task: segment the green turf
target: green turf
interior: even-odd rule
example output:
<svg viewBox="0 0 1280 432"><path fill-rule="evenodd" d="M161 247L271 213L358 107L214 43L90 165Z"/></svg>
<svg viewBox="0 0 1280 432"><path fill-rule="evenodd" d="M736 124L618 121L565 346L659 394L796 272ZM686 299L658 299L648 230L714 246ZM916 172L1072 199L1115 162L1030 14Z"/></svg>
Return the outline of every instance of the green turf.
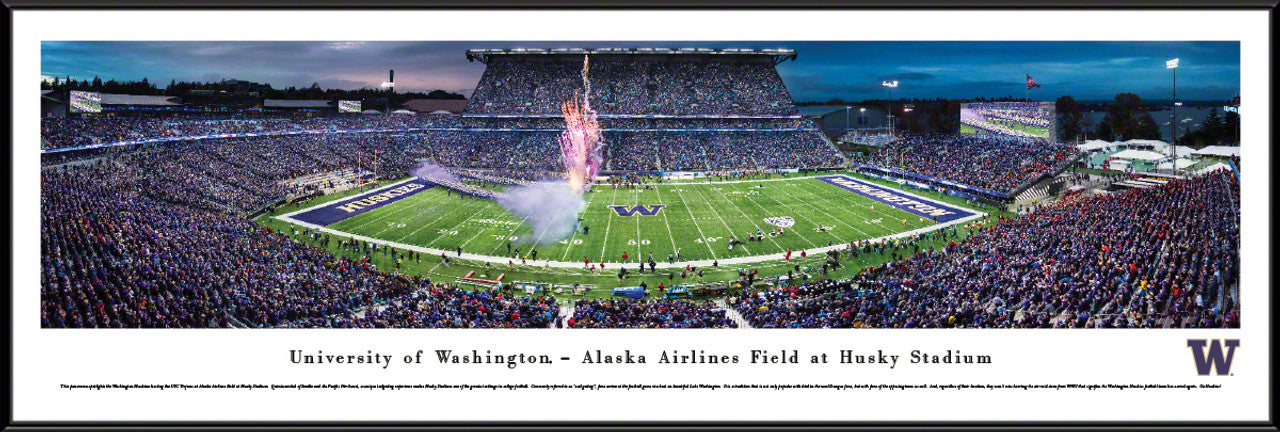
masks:
<svg viewBox="0 0 1280 432"><path fill-rule="evenodd" d="M567 239L536 238L524 221L491 201L446 195L443 189L431 189L379 209L330 225L330 229L411 245L448 250L461 246L465 252L494 256L513 256L517 247L524 256L535 246L540 260L608 262L621 264L624 251L632 264L652 253L656 261L665 261L668 254L680 250L686 261L780 254L788 249L799 250L873 238L933 225L932 221L919 222L919 217L808 177L776 181L724 182L709 184L663 184L650 189L623 189L597 188L598 192L587 194L588 204L581 216L590 233L577 230ZM746 239L748 233L773 229L763 219L778 216L791 216L796 222L784 235L728 248L728 238ZM618 216L609 205L666 205L656 216ZM508 241L513 245L512 253L506 250Z"/></svg>
<svg viewBox="0 0 1280 432"><path fill-rule="evenodd" d="M558 261L581 261L583 256L611 262L605 271L589 272L581 269L547 268L533 262L522 266L517 258L511 266L452 259L447 266L436 256L424 256L420 262L405 262L398 268L389 255L375 254L371 258L380 269L450 281L475 270L476 276L492 278L505 273L504 281L591 284L600 289L587 294L589 298L608 296L609 287L637 285L642 281L652 287L682 283L678 271L635 274L636 258L652 252L656 261L665 261L667 253L679 247L686 260L719 259L732 256L766 255L773 259L763 262L717 268L704 267L706 274L702 282L737 280L736 269L759 270L761 277L785 275L799 264L802 272L820 278L821 256L781 261L781 252L787 248L802 249L877 237L925 226L913 215L876 203L874 212L867 207L872 201L826 183L804 176L778 181L731 183L720 182L707 185L663 184L651 190L609 189L587 195L589 203L583 216L591 230L585 237L579 229L572 237L537 247L539 263L548 258ZM508 239L526 255L532 239L528 228L491 201L446 196L441 189L430 189L401 201L333 225L328 228L404 243L449 250L461 244L466 252L505 256ZM725 237L773 227L762 220L771 216L791 216L797 223L782 236L727 250ZM846 266L832 271L824 277L847 277L866 267L892 260L888 252L841 261ZM632 205L667 205L657 216L618 217L607 204ZM350 191L280 208L275 214L282 214L359 192ZM908 188L909 192L963 207L975 207L964 199ZM622 251L628 251L631 276L621 282L616 275ZM290 224L264 215L258 222L289 233ZM359 254L339 248L334 240L328 249L336 254L357 258ZM849 176L896 188L898 184L848 173ZM920 245L939 247L956 238L943 239L933 238ZM828 233L813 230L819 224L832 227ZM316 243L304 236L296 236L297 241ZM684 282L700 282L694 275ZM961 229L960 238L971 234Z"/></svg>

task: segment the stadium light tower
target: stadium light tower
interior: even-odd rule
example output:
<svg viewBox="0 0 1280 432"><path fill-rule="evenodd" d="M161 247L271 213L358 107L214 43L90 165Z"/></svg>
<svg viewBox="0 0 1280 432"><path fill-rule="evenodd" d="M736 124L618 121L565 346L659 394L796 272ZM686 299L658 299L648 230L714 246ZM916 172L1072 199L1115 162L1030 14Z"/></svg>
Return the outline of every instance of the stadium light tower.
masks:
<svg viewBox="0 0 1280 432"><path fill-rule="evenodd" d="M1166 61L1166 68L1173 70L1173 77L1172 98L1175 102L1171 115L1171 129L1172 135L1171 140L1171 144L1173 151L1173 156L1174 160L1172 168L1173 174L1176 175L1177 171L1176 161L1177 157L1176 148L1177 138L1176 131L1176 126L1177 106L1181 104L1176 101L1176 70L1179 64L1179 59L1177 58Z"/></svg>
<svg viewBox="0 0 1280 432"><path fill-rule="evenodd" d="M391 113L391 104L392 96L394 89L394 70L389 70L389 81L381 83L383 88L387 89L387 103L385 108L387 116L390 117Z"/></svg>
<svg viewBox="0 0 1280 432"><path fill-rule="evenodd" d="M882 81L882 86L886 87L888 96L886 109L888 117L889 135L892 136L893 132L892 106L891 102L892 96L892 89L898 86L898 80L892 81Z"/></svg>
<svg viewBox="0 0 1280 432"><path fill-rule="evenodd" d="M904 112L904 117L906 120L906 127L903 133L908 133L910 129L910 116L907 114L905 114L913 111L913 107L910 105L906 105L903 110Z"/></svg>

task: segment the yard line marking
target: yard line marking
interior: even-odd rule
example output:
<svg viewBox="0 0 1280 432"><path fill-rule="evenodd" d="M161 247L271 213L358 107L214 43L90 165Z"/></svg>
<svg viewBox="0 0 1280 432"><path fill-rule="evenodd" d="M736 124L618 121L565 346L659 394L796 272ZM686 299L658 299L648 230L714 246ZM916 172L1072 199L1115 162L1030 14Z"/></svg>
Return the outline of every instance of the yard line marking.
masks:
<svg viewBox="0 0 1280 432"><path fill-rule="evenodd" d="M873 201L870 210L874 213L889 217L892 220L897 220L897 217L891 214L883 212L884 211L875 210L874 205L878 203ZM834 198L829 199L822 195L815 193L810 190L806 189L806 192L834 205L838 206L841 204L832 201ZM874 224L879 226L887 230L891 233L897 231L896 229L887 225L883 222L883 218L879 218ZM893 207L879 202L886 208L894 209Z"/></svg>
<svg viewBox="0 0 1280 432"><path fill-rule="evenodd" d="M637 248L637 252L635 256L637 260L642 262L641 258L642 256L641 227L640 225L641 217L635 217L637 228L636 244ZM634 189L636 192L636 200L635 205L638 206L640 205L640 196L643 189Z"/></svg>
<svg viewBox="0 0 1280 432"><path fill-rule="evenodd" d="M508 233L506 237L511 237L522 227L532 214L532 213L523 218L518 224L514 225L514 228ZM500 240L490 252L489 254L492 255L494 251L498 251L502 245L503 240ZM504 241L510 241L509 239Z"/></svg>
<svg viewBox="0 0 1280 432"><path fill-rule="evenodd" d="M848 223L844 222L840 217L836 217L822 209L821 207L815 206L810 202L806 200L802 200L798 197L788 191L788 195L799 200L804 202L809 206L829 217L846 226L852 228L864 236L868 236L869 234ZM817 197L817 195L807 191L805 192ZM803 189L807 186L802 184L800 188Z"/></svg>
<svg viewBox="0 0 1280 432"><path fill-rule="evenodd" d="M345 223L356 223L354 221L365 215L370 215L373 219L366 222L359 222L359 226L367 226L404 212L407 208L400 208L391 212L390 208L396 207L397 202L383 207L389 210L385 212L377 212L384 208L375 209L374 211L350 217L341 221L336 222L329 225L334 226L341 225ZM385 228L374 235L380 235L388 229ZM414 198L413 196L401 201L408 201ZM377 214L376 218L373 214Z"/></svg>
<svg viewBox="0 0 1280 432"><path fill-rule="evenodd" d="M706 234L701 230L700 226L697 222L697 218L693 216L692 210L683 199L681 191L683 190L678 187L673 188L676 192L678 197L681 201L683 207L689 215L700 235L703 244L708 247L708 249L714 259L718 260L718 258L707 240Z"/></svg>
<svg viewBox="0 0 1280 432"><path fill-rule="evenodd" d="M430 222L420 226L413 231L407 236L400 240L412 240L414 235L415 235L420 231L434 225L437 222L441 220L445 217L452 214L458 210L467 207L473 203L469 202L463 205L454 207ZM437 237L437 239L444 236L442 235ZM375 238L376 236L370 236Z"/></svg>
<svg viewBox="0 0 1280 432"><path fill-rule="evenodd" d="M744 216L756 229L758 231L763 233L764 232L759 225L754 222L754 218L748 215L730 199L723 192L719 192L730 204L734 206L736 210ZM772 236L768 236L769 241L773 243L781 250L786 249L779 244L774 240ZM735 192L739 189L734 188ZM744 192L744 197L747 196Z"/></svg>
<svg viewBox="0 0 1280 432"><path fill-rule="evenodd" d="M797 212L790 206L776 199L769 194L762 191L759 195L764 196L785 207L790 211L796 213L796 215L813 225L820 226L820 225L805 217L802 212ZM806 236L800 236L799 233L793 230L797 235L813 246L817 247L819 245L811 240ZM828 231L826 233L842 243L843 241ZM748 199L752 199L749 196Z"/></svg>
<svg viewBox="0 0 1280 432"><path fill-rule="evenodd" d="M973 212L978 213L978 211L974 209L952 204L947 203L943 201L930 198L900 190L901 191L895 191L895 193L907 196L909 196L918 200L933 202L935 202L946 205ZM889 216L892 220L895 216L878 210L874 210L874 205L871 210L882 215ZM901 211L901 210L895 208L890 205L882 203L877 203L882 205L888 208ZM919 217L918 215L914 215L903 211L903 212L910 216ZM856 180L861 180L846 175L844 176ZM870 182L874 185L881 186L872 182ZM881 222L880 225L884 226L883 222Z"/></svg>
<svg viewBox="0 0 1280 432"><path fill-rule="evenodd" d="M460 222L455 225L451 228L446 230L450 231L461 230L457 229L462 226L465 222L473 218L480 213L486 210L486 206L482 205L476 212L465 218ZM434 244L445 236L439 236L427 244L428 247ZM477 202L490 202L492 201L476 199Z"/></svg>
<svg viewBox="0 0 1280 432"><path fill-rule="evenodd" d="M600 261L604 263L606 255L605 252L607 249L608 235L611 223L613 217L616 212L606 212L607 219L605 235L604 236L604 241L602 247L601 257ZM611 206L613 205L616 199L617 190L615 187L613 190L613 194L611 197ZM608 207L611 209L613 207Z"/></svg>
<svg viewBox="0 0 1280 432"><path fill-rule="evenodd" d="M725 227L728 232L729 232L729 236L732 236L734 232L727 224L723 217L721 217L715 209L715 206L709 204L709 206L712 210L712 211ZM702 198L704 202L709 202L703 194L701 193L700 188L694 188ZM741 247L748 253L748 256L750 256L750 249L743 243Z"/></svg>
<svg viewBox="0 0 1280 432"><path fill-rule="evenodd" d="M676 245L674 241L674 237L669 224L666 212L663 212L662 215L664 221L664 225L666 226L669 239L670 239L672 248L671 250L673 254L677 249ZM659 204L665 205L661 197L660 191L660 187L655 186L654 189L657 194L658 198Z"/></svg>
<svg viewBox="0 0 1280 432"><path fill-rule="evenodd" d="M581 231L575 227L571 236L566 245L564 253L561 259L562 260L566 259L569 253L574 245L573 241L576 239L577 232ZM596 193L589 194L590 198L587 198L586 202L586 206L580 214L585 214L589 213L590 203L595 200Z"/></svg>

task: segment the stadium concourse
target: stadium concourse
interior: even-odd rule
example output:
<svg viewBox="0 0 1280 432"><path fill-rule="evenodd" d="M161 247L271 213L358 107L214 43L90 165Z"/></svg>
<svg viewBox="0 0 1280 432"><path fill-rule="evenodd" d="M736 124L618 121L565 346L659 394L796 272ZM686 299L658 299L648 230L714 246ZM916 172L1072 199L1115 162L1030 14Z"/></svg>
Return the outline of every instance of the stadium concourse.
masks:
<svg viewBox="0 0 1280 432"><path fill-rule="evenodd" d="M576 90L579 55L547 52L539 55L486 51L468 55L489 64L462 116L287 115L248 111L194 113L179 111L118 112L113 116L42 120L41 229L41 318L43 327L185 328L196 327L700 328L781 327L1238 327L1239 186L1235 172L1220 170L1150 188L1063 198L1029 213L927 230L893 242L851 241L830 246L824 258L833 264L873 257L879 264L834 281L811 271L757 291L755 271L737 270L743 288L717 300L580 298L569 302L542 291L529 294L464 288L463 281L400 273L398 264L440 258L311 230L264 225L253 216L283 203L349 189L369 179L403 179L423 160L430 160L474 181L512 185L564 175L557 147L559 104ZM605 169L646 179L661 171L703 171L734 179L781 169L843 169L845 160L811 122L800 117L773 65L795 57L784 53L669 54L629 52L591 57L605 137ZM884 153L858 162L991 191L1007 192L1066 163L1071 151L1014 137L917 135L890 142ZM972 160L948 158L948 154L974 155Z"/></svg>

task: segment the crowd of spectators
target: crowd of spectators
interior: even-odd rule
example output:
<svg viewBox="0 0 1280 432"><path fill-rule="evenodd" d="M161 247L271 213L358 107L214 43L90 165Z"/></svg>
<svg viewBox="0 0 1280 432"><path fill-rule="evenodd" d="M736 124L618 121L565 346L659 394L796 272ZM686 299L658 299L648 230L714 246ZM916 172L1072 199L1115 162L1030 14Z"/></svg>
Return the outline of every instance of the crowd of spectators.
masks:
<svg viewBox="0 0 1280 432"><path fill-rule="evenodd" d="M1173 181L1163 187L1105 195L1072 197L981 229L977 235L937 250L922 249L905 258L865 270L852 280L819 282L789 287L738 300L732 305L755 327L898 327L921 328L956 327L1160 327L1239 328L1239 313L1233 287L1239 274L1239 184L1226 170L1196 178Z"/></svg>
<svg viewBox="0 0 1280 432"><path fill-rule="evenodd" d="M884 146L876 154L858 160L867 164L983 188L1000 192L1008 192L1052 169L1068 162L1077 151L1068 143L1047 143L1042 140L998 135L971 135L915 134L905 136Z"/></svg>
<svg viewBox="0 0 1280 432"><path fill-rule="evenodd" d="M385 305L376 305L361 311L349 311L336 316L291 322L290 327L308 328L323 327L352 328L549 328L558 317L559 309L554 297L547 296L529 297L519 297L495 291L472 291L445 284L426 284L423 288L406 296L387 301Z"/></svg>
<svg viewBox="0 0 1280 432"><path fill-rule="evenodd" d="M407 128L457 126L457 118L445 116L407 116L359 115L355 114L308 116L268 115L252 115L237 111L221 113L177 113L161 115L124 115L101 117L41 118L41 149L53 149L161 138L190 137L229 134L260 133L277 133L316 130L409 129Z"/></svg>
<svg viewBox="0 0 1280 432"><path fill-rule="evenodd" d="M548 327L557 312L553 298L516 299L499 295L470 292L377 269L370 262L368 244L363 259L337 257L323 249L297 241L288 233L274 232L235 213L204 208L138 186L144 177L185 176L190 172L171 173L140 168L127 161L108 161L66 169L46 167L41 177L41 322L43 327L172 328L245 326L252 327ZM318 242L329 243L327 235L294 232L292 236L309 235Z"/></svg>
<svg viewBox="0 0 1280 432"><path fill-rule="evenodd" d="M737 324L727 316L726 310L711 303L680 300L664 299L632 300L623 298L598 300L577 300L575 304L573 316L567 321L570 328L737 328Z"/></svg>
<svg viewBox="0 0 1280 432"><path fill-rule="evenodd" d="M592 89L592 107L602 115L793 115L798 112L773 64L769 63L654 61L610 61L602 58L592 62L589 73ZM497 59L490 61L467 106L467 114L514 114L535 115L558 114L562 103L583 91L580 62L538 62Z"/></svg>

